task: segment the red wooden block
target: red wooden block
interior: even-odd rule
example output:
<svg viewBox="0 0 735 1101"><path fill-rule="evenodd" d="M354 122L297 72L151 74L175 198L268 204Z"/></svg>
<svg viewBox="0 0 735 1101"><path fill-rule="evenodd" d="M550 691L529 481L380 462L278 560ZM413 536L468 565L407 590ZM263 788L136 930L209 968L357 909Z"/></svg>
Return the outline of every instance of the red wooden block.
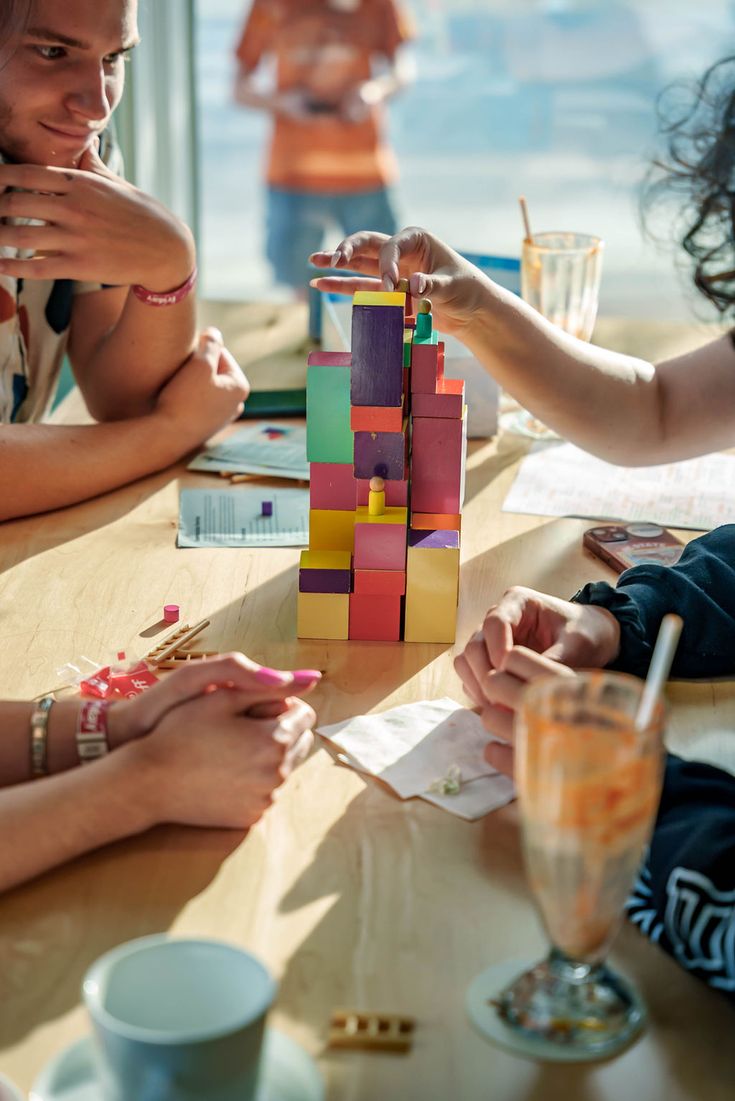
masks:
<svg viewBox="0 0 735 1101"><path fill-rule="evenodd" d="M310 509L352 511L356 509L357 484L352 463L323 463L311 462L310 467Z"/></svg>
<svg viewBox="0 0 735 1101"><path fill-rule="evenodd" d="M391 570L354 569L354 592L359 595L366 596L370 595L377 596L387 595L400 596L405 594L406 580L406 575L405 571Z"/></svg>
<svg viewBox="0 0 735 1101"><path fill-rule="evenodd" d="M371 570L391 570L404 571L406 566L406 552L407 530L405 524L382 524L356 523L354 529L354 569Z"/></svg>
<svg viewBox="0 0 735 1101"><path fill-rule="evenodd" d="M350 411L350 425L353 432L361 431L376 432L401 432L403 425L403 406L392 407L370 406L353 406Z"/></svg>
<svg viewBox="0 0 735 1101"><path fill-rule="evenodd" d="M352 593L350 597L349 610L349 640L398 641L401 636L401 596L387 595L363 595Z"/></svg>
<svg viewBox="0 0 735 1101"><path fill-rule="evenodd" d="M412 402L412 412L414 417L445 418L458 419L462 417L465 400L465 385L463 379L453 379L443 378L438 381L435 395L418 392L413 395Z"/></svg>
<svg viewBox="0 0 735 1101"><path fill-rule="evenodd" d="M443 361L440 361L438 344L413 344L412 348L411 361L411 394L421 393L430 394L436 393L437 383L443 376Z"/></svg>
<svg viewBox="0 0 735 1101"><path fill-rule="evenodd" d="M385 503L387 507L406 507L408 496L408 480L385 480ZM357 479L357 504L367 506L369 502L369 479Z"/></svg>
<svg viewBox="0 0 735 1101"><path fill-rule="evenodd" d="M461 512L464 487L464 460L466 436L466 416L461 419L427 418L414 417L411 460L411 509L418 513L443 513L456 514Z"/></svg>

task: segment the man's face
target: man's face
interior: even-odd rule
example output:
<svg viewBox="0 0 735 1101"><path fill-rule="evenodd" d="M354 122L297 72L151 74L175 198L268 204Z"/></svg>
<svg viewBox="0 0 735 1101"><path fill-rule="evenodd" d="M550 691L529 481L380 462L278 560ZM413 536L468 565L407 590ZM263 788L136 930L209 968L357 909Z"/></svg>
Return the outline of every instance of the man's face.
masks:
<svg viewBox="0 0 735 1101"><path fill-rule="evenodd" d="M136 0L33 0L28 24L23 34L16 34L10 59L0 69L0 150L11 161L73 168L106 125L121 97L124 84L124 67L127 53L138 41Z"/></svg>

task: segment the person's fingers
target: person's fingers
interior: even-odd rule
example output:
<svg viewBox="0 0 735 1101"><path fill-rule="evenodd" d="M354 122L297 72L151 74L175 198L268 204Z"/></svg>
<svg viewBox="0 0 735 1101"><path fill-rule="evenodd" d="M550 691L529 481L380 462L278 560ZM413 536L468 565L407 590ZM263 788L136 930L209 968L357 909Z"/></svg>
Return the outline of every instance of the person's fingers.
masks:
<svg viewBox="0 0 735 1101"><path fill-rule="evenodd" d="M511 648L502 666L503 672L524 682L530 682L542 676L554 675L571 677L575 675L574 671L566 665L550 658L547 653L540 654L521 645Z"/></svg>
<svg viewBox="0 0 735 1101"><path fill-rule="evenodd" d="M309 755L313 747L314 741L314 736L311 729L307 729L301 734L286 753L285 762L290 771L302 763Z"/></svg>
<svg viewBox="0 0 735 1101"><path fill-rule="evenodd" d="M344 264L340 265L346 270L348 266L350 271L365 275L379 276L379 266L377 254L373 256L361 254L354 254L351 259L349 266ZM313 266L323 268L332 268L336 266L331 263L335 254L325 253L316 253L309 257L309 261Z"/></svg>
<svg viewBox="0 0 735 1101"><path fill-rule="evenodd" d="M507 591L496 606L490 610L483 624L483 636L490 664L495 668L501 668L514 644L516 633L519 629L526 611L527 597L525 591L519 588L514 588Z"/></svg>
<svg viewBox="0 0 735 1101"><path fill-rule="evenodd" d="M423 245L424 239L424 232L416 227L408 227L384 242L380 249L379 256L379 269L382 279L384 290L393 291L400 277L400 268L401 262L406 256L415 255ZM429 276L421 276L425 280L430 280Z"/></svg>
<svg viewBox="0 0 735 1101"><path fill-rule="evenodd" d="M463 655L468 666L479 688L481 695L480 702L484 702L483 687L485 677L490 672L491 668L482 632L478 630L470 639L465 648Z"/></svg>
<svg viewBox="0 0 735 1101"><path fill-rule="evenodd" d="M336 267L343 266L349 269L350 263L355 255L378 257L380 250L385 242L389 240L389 235L367 231L360 231L344 238L336 247L331 258L331 266Z"/></svg>
<svg viewBox="0 0 735 1101"><path fill-rule="evenodd" d="M310 286L323 292L350 296L358 291L379 291L383 288L381 282L377 279L328 276L314 278L310 282Z"/></svg>
<svg viewBox="0 0 735 1101"><path fill-rule="evenodd" d="M513 738L514 714L506 708L501 706L487 705L479 713L483 725L488 732L506 742L511 742Z"/></svg>
<svg viewBox="0 0 735 1101"><path fill-rule="evenodd" d="M512 746L507 744L495 741L491 741L485 748L484 755L489 764L499 772L512 778L514 766L514 750Z"/></svg>
<svg viewBox="0 0 735 1101"><path fill-rule="evenodd" d="M486 703L514 711L518 708L525 686L525 680L520 679L516 676L504 671L492 670L483 677L480 686Z"/></svg>
<svg viewBox="0 0 735 1101"><path fill-rule="evenodd" d="M83 154L78 166L80 170L90 172L113 179L117 178L104 163L99 155L99 138L93 144L87 147Z"/></svg>
<svg viewBox="0 0 735 1101"><path fill-rule="evenodd" d="M454 667L463 684L463 689L475 706L480 707L484 706L484 701L480 687L464 654L460 654L454 660Z"/></svg>
<svg viewBox="0 0 735 1101"><path fill-rule="evenodd" d="M316 723L316 716L314 710L301 699L295 697L288 700L289 705L288 710L278 717L278 729L273 736L288 747L292 746L305 731L311 730Z"/></svg>

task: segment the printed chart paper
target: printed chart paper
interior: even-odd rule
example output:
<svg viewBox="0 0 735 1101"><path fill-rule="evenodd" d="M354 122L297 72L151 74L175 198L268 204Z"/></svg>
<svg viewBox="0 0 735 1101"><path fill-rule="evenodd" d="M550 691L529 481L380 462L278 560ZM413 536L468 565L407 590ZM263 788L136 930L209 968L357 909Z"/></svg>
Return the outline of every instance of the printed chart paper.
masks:
<svg viewBox="0 0 735 1101"><path fill-rule="evenodd" d="M178 541L178 547L283 547L308 545L309 505L309 491L305 489L266 489L248 485L229 490L209 490L189 489L181 491ZM271 502L273 513L269 516L263 515L263 502Z"/></svg>
<svg viewBox="0 0 735 1101"><path fill-rule="evenodd" d="M305 426L272 422L260 422L239 429L221 443L201 453L189 465L188 469L206 472L249 473L308 481L310 474L309 465L306 459L306 431Z"/></svg>
<svg viewBox="0 0 735 1101"><path fill-rule="evenodd" d="M671 527L708 530L735 519L735 456L716 454L670 464L639 468L619 467L605 462L568 443L558 445L546 445L524 458L503 506L503 511L548 516L570 516L631 521L650 521Z"/></svg>

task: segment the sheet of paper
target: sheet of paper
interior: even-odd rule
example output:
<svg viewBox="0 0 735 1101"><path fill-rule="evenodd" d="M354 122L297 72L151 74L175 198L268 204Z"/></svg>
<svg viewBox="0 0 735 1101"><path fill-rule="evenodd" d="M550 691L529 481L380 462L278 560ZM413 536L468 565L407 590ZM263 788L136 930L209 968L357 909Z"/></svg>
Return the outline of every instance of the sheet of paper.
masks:
<svg viewBox="0 0 735 1101"><path fill-rule="evenodd" d="M677 463L641 468L618 467L596 458L568 443L543 446L524 458L503 506L504 511L550 516L571 516L632 521L651 521L665 526L706 530L732 521L735 510L735 456L715 454Z"/></svg>
<svg viewBox="0 0 735 1101"><path fill-rule="evenodd" d="M309 480L309 465L306 459L306 428L302 425L285 424L278 422L258 422L239 429L221 443L197 456L189 465L188 469L211 472L250 473L270 475L301 480Z"/></svg>
<svg viewBox="0 0 735 1101"><path fill-rule="evenodd" d="M244 485L232 489L212 490L186 489L181 491L179 525L177 545L181 547L229 547L308 546L309 489L265 489L254 486ZM272 502L272 516L263 516L263 501Z"/></svg>
<svg viewBox="0 0 735 1101"><path fill-rule="evenodd" d="M448 698L405 705L381 713L355 717L347 721L319 728L317 732L343 750L345 762L361 772L376 776L392 787L401 798L420 797L467 820L474 820L504 805L515 796L511 780L490 768L482 753L489 739L477 715ZM451 766L458 766L461 774L461 790L455 795L434 794L428 790L434 781L446 776Z"/></svg>

